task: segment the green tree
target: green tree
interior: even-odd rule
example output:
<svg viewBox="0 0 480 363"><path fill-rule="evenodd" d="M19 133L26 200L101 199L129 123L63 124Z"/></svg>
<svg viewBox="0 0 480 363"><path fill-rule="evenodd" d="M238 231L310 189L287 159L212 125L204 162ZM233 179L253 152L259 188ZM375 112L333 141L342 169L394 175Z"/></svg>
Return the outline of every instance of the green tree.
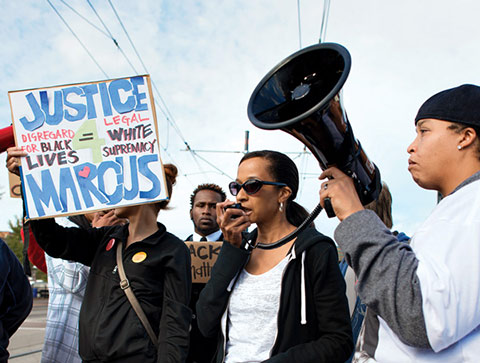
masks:
<svg viewBox="0 0 480 363"><path fill-rule="evenodd" d="M11 231L9 235L7 235L5 241L10 248L21 262L23 258L23 245L20 232L22 228L21 221L18 217L13 222L11 221L8 222Z"/></svg>
<svg viewBox="0 0 480 363"><path fill-rule="evenodd" d="M23 245L21 237L21 233L22 225L21 219L17 217L13 222L9 220L9 226L11 230L10 234L5 238L5 241L10 248L22 264L23 258ZM47 275L43 272L38 269L30 263L32 274L36 279L40 279L46 281L47 281Z"/></svg>

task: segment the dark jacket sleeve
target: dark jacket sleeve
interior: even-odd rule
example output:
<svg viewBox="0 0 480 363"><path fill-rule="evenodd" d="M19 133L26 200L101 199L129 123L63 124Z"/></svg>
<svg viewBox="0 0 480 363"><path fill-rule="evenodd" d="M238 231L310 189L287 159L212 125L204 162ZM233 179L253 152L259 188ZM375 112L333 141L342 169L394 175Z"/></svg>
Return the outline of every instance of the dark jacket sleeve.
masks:
<svg viewBox="0 0 480 363"><path fill-rule="evenodd" d="M17 258L4 242L0 238L0 362L6 362L9 355L7 349L10 337L12 336L31 311L32 305L32 290L27 278L24 273L21 265Z"/></svg>
<svg viewBox="0 0 480 363"><path fill-rule="evenodd" d="M191 310L188 306L190 300L191 290L191 262L189 250L183 242L178 240L171 256L167 261L165 268L164 292L162 313L159 328L158 363L174 363L185 362L188 353L189 341L189 331L192 314Z"/></svg>
<svg viewBox="0 0 480 363"><path fill-rule="evenodd" d="M221 319L226 308L230 294L228 290L228 286L248 260L249 254L247 251L236 247L225 241L222 246L217 260L212 270L211 277L202 292L196 305L198 328L205 337L216 337L219 331L221 323Z"/></svg>
<svg viewBox="0 0 480 363"><path fill-rule="evenodd" d="M55 258L60 258L81 263L85 265L90 266L98 246L109 227L99 228L83 229L75 227L63 227L57 224L54 219L44 219L40 220L34 220L30 221L31 227L38 244L43 248L48 255Z"/></svg>
<svg viewBox="0 0 480 363"><path fill-rule="evenodd" d="M308 273L306 289L310 289L312 292L315 315L316 328L319 337L309 342L296 345L282 353L276 355L265 361L271 363L278 362L299 362L332 363L336 362L343 363L349 358L353 350L352 332L347 299L345 295L345 283L338 266L338 258L336 249L332 241L328 238L329 242L320 243L307 250L306 267ZM313 318L309 316L307 323Z"/></svg>
<svg viewBox="0 0 480 363"><path fill-rule="evenodd" d="M423 348L431 348L427 336L422 304L422 296L419 279L416 274L418 261L412 249L408 244L399 242L385 226L375 213L369 210L365 210L353 214L340 223L335 232L335 238L344 252L347 262L354 270L358 278L357 287L358 294L364 303L387 322L388 326L392 329L402 342L411 346Z"/></svg>

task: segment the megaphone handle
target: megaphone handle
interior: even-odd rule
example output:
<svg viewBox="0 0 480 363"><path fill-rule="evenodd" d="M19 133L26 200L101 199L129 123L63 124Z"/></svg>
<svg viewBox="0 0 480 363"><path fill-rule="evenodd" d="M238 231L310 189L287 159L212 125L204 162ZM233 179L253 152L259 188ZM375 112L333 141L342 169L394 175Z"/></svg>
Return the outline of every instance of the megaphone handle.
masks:
<svg viewBox="0 0 480 363"><path fill-rule="evenodd" d="M328 217L331 218L335 217L336 215L333 208L331 203L331 199L328 197L324 199L324 208Z"/></svg>

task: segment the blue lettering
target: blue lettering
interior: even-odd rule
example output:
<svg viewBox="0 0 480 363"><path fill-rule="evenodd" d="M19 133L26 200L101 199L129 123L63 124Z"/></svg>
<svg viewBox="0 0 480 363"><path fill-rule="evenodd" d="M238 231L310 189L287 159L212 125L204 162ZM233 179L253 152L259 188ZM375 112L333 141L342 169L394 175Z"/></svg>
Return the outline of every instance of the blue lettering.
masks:
<svg viewBox="0 0 480 363"><path fill-rule="evenodd" d="M97 170L98 174L98 183L99 189L109 200L108 205L113 205L118 203L122 200L123 194L123 180L122 165L119 164L113 161L104 161L99 165ZM115 190L112 194L108 195L105 188L105 184L104 175L106 171L111 168L115 171L117 180L117 186Z"/></svg>
<svg viewBox="0 0 480 363"><path fill-rule="evenodd" d="M131 112L135 107L135 96L129 96L126 101L122 104L120 97L119 90L122 89L127 92L132 90L132 84L128 80L124 79L118 79L111 82L109 86L109 91L112 105L118 113L122 113L120 114Z"/></svg>
<svg viewBox="0 0 480 363"><path fill-rule="evenodd" d="M130 190L126 188L124 183L124 193L123 198L127 200L132 200L137 196L139 189L138 177L137 166L136 156L129 156L130 164L131 186ZM123 170L125 170L123 163L123 157L116 157L116 162L120 164Z"/></svg>
<svg viewBox="0 0 480 363"><path fill-rule="evenodd" d="M64 111L64 116L67 121L76 121L80 120L84 118L86 113L86 106L83 104L78 104L68 101L68 95L72 93L82 96L83 94L82 90L78 87L70 87L62 89L63 95L63 101L64 105L73 109L76 111L76 115L72 115L66 108Z"/></svg>
<svg viewBox="0 0 480 363"><path fill-rule="evenodd" d="M94 196L99 202L103 204L108 202L108 200L98 189L91 181L97 176L97 170L95 165L87 162L80 165L74 166L74 172L82 194L86 207L89 208L93 206L92 197L91 199L90 193L94 195Z"/></svg>
<svg viewBox="0 0 480 363"><path fill-rule="evenodd" d="M148 110L148 105L141 102L144 99L146 99L146 95L144 92L140 93L139 94L138 87L140 85L144 85L144 78L140 76L135 76L137 77L132 77L130 80L133 86L133 90L132 92L136 99L136 104L135 111L143 111Z"/></svg>
<svg viewBox="0 0 480 363"><path fill-rule="evenodd" d="M50 200L52 201L56 211L60 211L62 208L56 192L56 189L51 176L50 171L47 169L41 171L41 186L44 188L39 187L36 182L32 175L28 174L26 176L27 183L33 199L38 216L44 216L45 214L42 203L46 206L50 205Z"/></svg>
<svg viewBox="0 0 480 363"><path fill-rule="evenodd" d="M93 95L98 93L97 85L95 84L88 84L90 85L85 85L81 86L84 92L84 96L86 100L86 105L88 112L88 119L95 119L97 116L95 106L93 99Z"/></svg>
<svg viewBox="0 0 480 363"><path fill-rule="evenodd" d="M60 169L60 178L59 183L60 197L60 201L63 207L62 212L68 212L68 203L67 190L68 188L71 192L74 200L75 208L77 211L81 209L81 205L76 188L73 178L71 174L71 168L67 167L69 168L64 168Z"/></svg>
<svg viewBox="0 0 480 363"><path fill-rule="evenodd" d="M26 99L28 102L35 118L30 122L25 116L20 118L20 121L25 129L28 131L32 131L42 126L45 121L45 115L34 96L32 92L31 92L26 95Z"/></svg>
<svg viewBox="0 0 480 363"><path fill-rule="evenodd" d="M50 115L49 110L49 102L48 95L47 91L40 91L40 96L41 106L46 116L46 123L50 125L58 125L62 121L63 117L63 108L62 91L54 91L54 111L53 115Z"/></svg>
<svg viewBox="0 0 480 363"><path fill-rule="evenodd" d="M67 87L60 90L53 91L53 98L52 91L43 90L39 91L39 95L40 101L37 100L32 92L25 95L27 101L33 114L33 119L29 121L25 115L19 119L26 131L33 131L42 126L45 122L50 125L57 125L64 119L71 122L87 119L93 119L97 118L97 111L95 107L94 96L100 92L100 97L104 116L112 116L114 108L119 114L123 114L133 111L148 111L147 96L146 92L139 91L139 86L145 85L145 79L140 76L136 76L129 79L119 79L111 81L108 86L106 82L101 83ZM69 100L69 94L74 94L84 98L84 102L76 103ZM121 92L126 94L126 101L122 102ZM53 113L49 114L53 103Z"/></svg>
<svg viewBox="0 0 480 363"><path fill-rule="evenodd" d="M109 97L107 88L106 83L100 83L99 86L100 93L102 102L103 112L104 116L111 116L112 114L112 110Z"/></svg>
<svg viewBox="0 0 480 363"><path fill-rule="evenodd" d="M156 175L148 168L148 163L154 162L158 162L158 155L147 155L141 156L138 160L138 169L140 173L149 179L152 183L152 188L148 191L140 191L140 198L148 199L152 199L158 196L161 190L160 186L161 186L160 182Z"/></svg>

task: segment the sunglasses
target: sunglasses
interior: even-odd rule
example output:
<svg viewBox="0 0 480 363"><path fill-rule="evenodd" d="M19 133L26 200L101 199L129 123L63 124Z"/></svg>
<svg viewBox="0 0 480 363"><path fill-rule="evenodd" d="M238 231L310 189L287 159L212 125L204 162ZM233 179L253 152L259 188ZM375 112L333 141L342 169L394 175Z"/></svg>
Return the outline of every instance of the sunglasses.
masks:
<svg viewBox="0 0 480 363"><path fill-rule="evenodd" d="M283 187L288 185L284 183L264 181L256 179L251 179L241 184L233 180L229 185L229 190L233 196L237 196L241 189L243 188L248 195L252 195L256 193L261 189L263 185L270 185L281 186Z"/></svg>

